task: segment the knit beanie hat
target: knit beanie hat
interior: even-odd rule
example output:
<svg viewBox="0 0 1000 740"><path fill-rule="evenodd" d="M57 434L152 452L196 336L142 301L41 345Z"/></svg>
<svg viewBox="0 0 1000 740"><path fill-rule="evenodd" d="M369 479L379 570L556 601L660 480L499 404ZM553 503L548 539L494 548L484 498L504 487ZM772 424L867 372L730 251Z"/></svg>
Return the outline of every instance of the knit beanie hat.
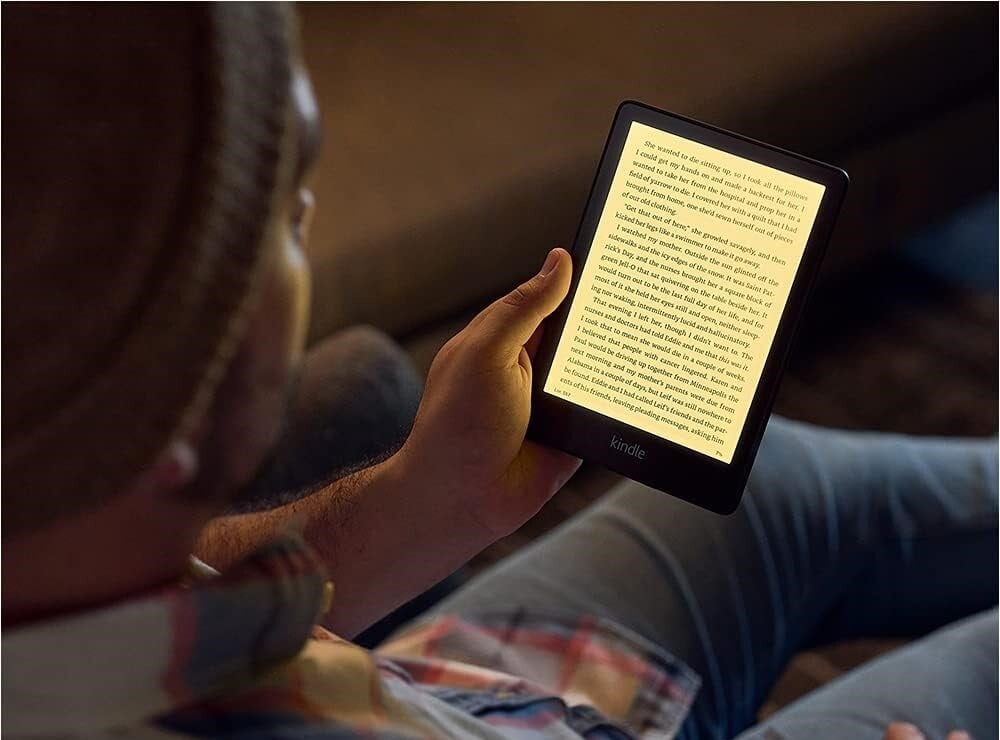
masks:
<svg viewBox="0 0 1000 740"><path fill-rule="evenodd" d="M2 131L3 303L2 531L5 539L90 508L119 495L176 435L186 434L200 420L239 343L279 198L289 198L294 147L290 93L293 33L290 9L273 3L112 4L69 3L5 7L3 33Z"/></svg>

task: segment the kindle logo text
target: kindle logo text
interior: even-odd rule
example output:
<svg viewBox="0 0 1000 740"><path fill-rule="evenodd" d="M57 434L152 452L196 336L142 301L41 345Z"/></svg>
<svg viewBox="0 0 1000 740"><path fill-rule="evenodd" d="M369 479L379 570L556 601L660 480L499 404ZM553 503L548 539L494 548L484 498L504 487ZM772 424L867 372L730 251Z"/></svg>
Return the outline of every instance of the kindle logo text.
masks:
<svg viewBox="0 0 1000 740"><path fill-rule="evenodd" d="M638 443L634 443L630 444L613 434L610 443L610 447L615 450L627 454L640 460L644 459L646 455L646 451L640 447Z"/></svg>

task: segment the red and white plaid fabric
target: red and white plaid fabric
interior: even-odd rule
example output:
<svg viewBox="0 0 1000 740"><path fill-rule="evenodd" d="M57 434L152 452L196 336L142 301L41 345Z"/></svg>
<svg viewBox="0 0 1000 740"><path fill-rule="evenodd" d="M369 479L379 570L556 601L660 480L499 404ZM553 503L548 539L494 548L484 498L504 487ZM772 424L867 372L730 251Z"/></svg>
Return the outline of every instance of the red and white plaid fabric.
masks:
<svg viewBox="0 0 1000 740"><path fill-rule="evenodd" d="M5 632L2 640L4 736L120 737L395 737L418 738L471 737L519 739L673 737L686 717L699 680L686 666L641 638L609 622L589 617L559 617L521 612L439 617L411 626L374 654L313 625L321 608L326 575L316 557L297 537L291 537L269 545L226 574L184 585L171 586L130 601Z"/></svg>

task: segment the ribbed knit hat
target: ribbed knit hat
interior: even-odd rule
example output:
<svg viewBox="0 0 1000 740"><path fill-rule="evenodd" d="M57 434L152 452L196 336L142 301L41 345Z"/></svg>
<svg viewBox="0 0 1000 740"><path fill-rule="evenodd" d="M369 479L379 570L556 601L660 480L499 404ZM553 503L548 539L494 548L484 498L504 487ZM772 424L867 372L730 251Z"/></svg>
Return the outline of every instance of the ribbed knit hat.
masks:
<svg viewBox="0 0 1000 740"><path fill-rule="evenodd" d="M200 420L240 340L279 197L288 198L294 148L290 96L293 32L290 8L274 4L69 4L5 7L3 30L3 313L2 530L5 537L28 531L117 496L175 435L186 433Z"/></svg>

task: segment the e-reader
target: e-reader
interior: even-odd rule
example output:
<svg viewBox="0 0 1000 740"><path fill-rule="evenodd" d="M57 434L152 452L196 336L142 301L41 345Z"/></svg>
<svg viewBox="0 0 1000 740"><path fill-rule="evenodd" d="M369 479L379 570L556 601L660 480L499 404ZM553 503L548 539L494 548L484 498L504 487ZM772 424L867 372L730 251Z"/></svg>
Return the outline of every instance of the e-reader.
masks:
<svg viewBox="0 0 1000 740"><path fill-rule="evenodd" d="M674 114L628 100L617 111L573 246L574 272L569 297L548 320L535 360L529 437L716 512L731 513L739 503L774 400L794 330L818 270L849 180L841 169Z"/></svg>

